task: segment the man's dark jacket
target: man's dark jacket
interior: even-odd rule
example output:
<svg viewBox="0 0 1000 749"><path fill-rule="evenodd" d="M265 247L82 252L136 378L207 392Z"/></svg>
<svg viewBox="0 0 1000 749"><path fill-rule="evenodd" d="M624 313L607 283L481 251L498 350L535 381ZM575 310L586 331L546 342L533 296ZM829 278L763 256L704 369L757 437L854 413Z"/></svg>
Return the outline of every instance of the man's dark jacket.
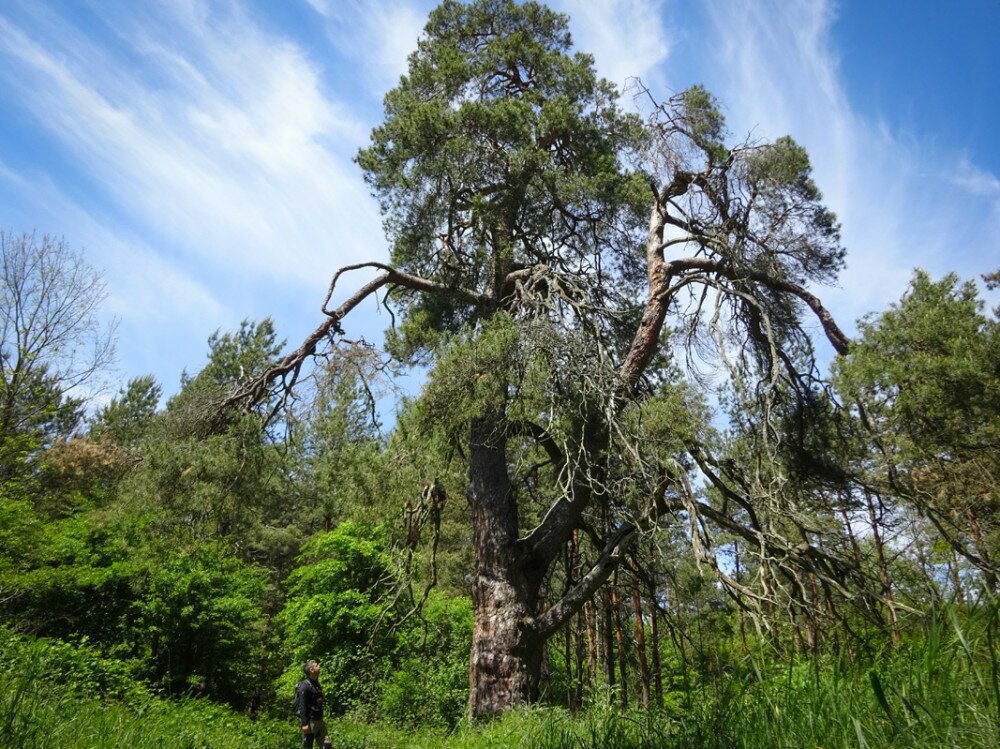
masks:
<svg viewBox="0 0 1000 749"><path fill-rule="evenodd" d="M320 683L307 678L297 683L294 703L296 712L300 719L302 726L314 720L321 720L323 716L323 692Z"/></svg>

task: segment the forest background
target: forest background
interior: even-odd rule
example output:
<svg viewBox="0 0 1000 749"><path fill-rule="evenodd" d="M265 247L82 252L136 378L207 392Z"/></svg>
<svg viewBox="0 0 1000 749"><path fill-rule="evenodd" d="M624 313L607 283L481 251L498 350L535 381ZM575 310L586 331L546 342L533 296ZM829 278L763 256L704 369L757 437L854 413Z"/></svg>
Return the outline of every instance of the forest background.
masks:
<svg viewBox="0 0 1000 749"><path fill-rule="evenodd" d="M3 698L0 731L10 746L31 746L58 736L79 746L247 743L288 746L287 699L305 656L321 656L340 743L405 743L463 741L521 745L995 745L1000 701L995 646L998 356L997 317L981 296L997 280L915 275L901 300L863 320L849 343L799 281L830 278L842 261L838 227L809 176L809 160L793 141L732 141L712 95L697 87L652 105L646 122L621 111L581 58L565 58L559 19L531 6L442 6L419 54L359 162L386 208L395 266L384 281L401 322L383 350L350 336L348 301L319 328L326 347L289 355L268 318L210 336L207 363L160 407L162 388L151 375L134 379L109 401L87 404L80 396L110 362L112 333L98 323L104 284L79 251L53 237L4 232L2 523ZM516 714L486 728L469 725L469 653L482 624L483 541L477 522L477 448L506 450L502 469L518 502L517 534L545 527L552 509L579 503L565 538L533 584L532 620L560 619L543 637L538 677L522 694L550 709ZM449 15L522 28L532 64L558 71L526 111L511 105L533 91L530 75L481 92L462 136L499 139L501 164L520 169L542 142L547 164L529 163L527 189L509 177L452 201L447 258L423 254L438 238L441 175L476 162L428 147L440 124L400 116L443 79L438 55L453 45ZM627 333L644 306L633 284L650 272L648 311L653 308L655 252L686 243L697 249L673 280L710 289L694 307L673 294L647 360L628 377L640 336ZM392 425L379 424L378 409L399 364L416 362L429 371L421 394L403 397ZM652 215L674 215L679 235L647 239L650 165L662 170ZM743 221L722 193L732 187L760 197L761 212ZM820 329L837 355L832 369L817 363L809 331ZM586 264L549 271L571 252L609 259L608 271ZM475 436L482 420L543 428ZM560 213L507 214L505 205L540 205L548 195ZM580 107L551 106L554 91ZM628 159L654 154L645 172ZM552 441L585 457L573 464ZM514 34L495 35L505 54ZM545 189L531 193L536 168Z"/></svg>

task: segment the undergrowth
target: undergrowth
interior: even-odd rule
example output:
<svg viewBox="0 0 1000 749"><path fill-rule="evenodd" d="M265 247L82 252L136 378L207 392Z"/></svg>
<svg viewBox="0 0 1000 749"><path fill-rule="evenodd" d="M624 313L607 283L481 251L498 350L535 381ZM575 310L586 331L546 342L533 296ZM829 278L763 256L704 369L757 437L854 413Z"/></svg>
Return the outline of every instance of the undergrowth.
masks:
<svg viewBox="0 0 1000 749"><path fill-rule="evenodd" d="M555 707L515 711L485 726L462 726L452 733L429 729L407 730L346 720L329 721L335 749L649 749L854 748L899 747L985 749L1000 746L1000 689L996 635L997 607L984 607L958 618L954 611L934 615L920 636L863 667L835 655L784 663L748 656L743 673L704 687L684 701L685 708L623 711L598 705L576 715ZM0 629L0 745L6 749L30 749L53 746L78 749L231 749L283 749L298 745L293 722L255 721L204 700L171 701L158 696L133 678L121 662L104 659L87 646L21 638Z"/></svg>

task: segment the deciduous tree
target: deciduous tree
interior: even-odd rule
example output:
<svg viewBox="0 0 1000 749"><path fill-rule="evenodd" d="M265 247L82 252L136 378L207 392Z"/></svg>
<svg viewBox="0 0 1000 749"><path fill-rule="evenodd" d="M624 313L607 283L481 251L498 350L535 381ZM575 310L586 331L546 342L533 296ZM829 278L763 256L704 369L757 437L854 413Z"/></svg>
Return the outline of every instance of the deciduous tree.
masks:
<svg viewBox="0 0 1000 749"><path fill-rule="evenodd" d="M15 235L0 231L0 419L0 481L6 481L26 471L25 461L58 436L70 433L79 423L82 416L80 392L113 358L114 326L102 324L98 310L106 295L103 279L85 260L82 253L71 249L65 240L31 234Z"/></svg>

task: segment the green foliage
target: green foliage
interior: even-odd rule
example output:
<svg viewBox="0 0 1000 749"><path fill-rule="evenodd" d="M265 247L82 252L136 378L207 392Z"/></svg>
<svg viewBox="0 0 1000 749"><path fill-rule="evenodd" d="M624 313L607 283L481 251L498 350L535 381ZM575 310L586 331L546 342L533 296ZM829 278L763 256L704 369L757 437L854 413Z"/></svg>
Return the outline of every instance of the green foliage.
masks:
<svg viewBox="0 0 1000 749"><path fill-rule="evenodd" d="M996 608L992 605L975 610L967 617L956 611L943 611L899 651L870 664L853 664L845 657L802 659L779 663L767 649L746 655L732 672L697 688L682 702L668 703L648 711L619 711L603 703L575 715L560 709L542 708L512 712L485 726L462 726L448 737L432 733L397 733L381 727L345 724L334 729L345 747L383 747L533 749L746 749L815 747L851 749L860 745L925 748L992 747L1000 734L996 685Z"/></svg>
<svg viewBox="0 0 1000 749"><path fill-rule="evenodd" d="M12 491L8 483L0 484L0 574L5 574L8 570L19 568L38 548L42 543L45 535L43 521L29 501L20 497L20 491Z"/></svg>
<svg viewBox="0 0 1000 749"><path fill-rule="evenodd" d="M335 355L313 373L314 393L312 398L306 399L291 424L291 442L298 451L295 457L301 464L294 470L299 476L299 490L309 495L307 511L315 523L312 527L330 527L333 523L349 517L381 522L385 512L385 487L380 479L385 469L382 451L383 446L376 414L377 387L381 379L378 370L380 363L374 351L368 346L351 345L339 347Z"/></svg>
<svg viewBox="0 0 1000 749"><path fill-rule="evenodd" d="M137 679L130 665L121 660L104 656L97 648L89 644L86 638L72 644L55 639L30 637L19 635L4 627L0 627L0 677L11 682L24 678L31 680L43 679L58 685L61 691L91 697L146 699L152 695L151 689Z"/></svg>
<svg viewBox="0 0 1000 749"><path fill-rule="evenodd" d="M210 336L208 362L158 414L160 389L151 376L136 378L93 417L89 436L68 437L80 423L81 403L66 397L66 370L54 359L0 380L0 619L0 681L0 746L278 747L297 739L293 727L251 722L215 703L258 714L283 712L306 657L321 659L330 712L384 723L334 722L334 746L565 747L996 746L1000 700L995 606L940 611L923 633L912 623L896 652L877 654L886 633L831 593L839 579L780 574L767 600L774 640L743 630L749 621L682 551L693 534L724 566L757 537L771 563L846 542L830 501L852 470L869 486L908 493L964 533L962 542L995 555L999 549L1000 337L972 285L918 274L902 302L867 320L839 372L843 400L863 402L880 438L878 455L858 443L846 467L842 435L851 431L830 396L809 380L813 351L798 322L798 301L778 291L792 282L831 280L844 260L835 216L822 207L806 151L790 138L729 149L720 105L702 86L692 86L654 114L650 128L618 109L615 87L597 78L590 57L573 53L565 18L532 1L447 2L434 11L403 80L385 99L386 120L357 159L384 209L394 262L441 292L419 295L399 283L388 298L405 312L387 340L393 357L433 364L420 398L403 402L390 436L381 434L368 375L385 365L367 347L342 347L315 374L309 407L277 423L274 399L248 415L221 411L221 398L274 363L283 348L269 319ZM537 573L545 604L584 574L601 548L600 531L660 515L666 528L643 534L636 548L654 589L641 595L662 610L658 657L664 697L646 713L611 709L625 687L636 702L635 636L653 621L624 621L626 673L611 690L596 663L581 668L589 680L582 714L546 708L513 713L489 726L464 726L473 620L470 598L469 432L475 421L495 423L521 531L537 528L555 501L593 498ZM711 297L721 300L714 320L735 319L738 330L720 345L735 357L732 440L715 433L709 406L672 362L667 332L630 401L616 368L638 327L642 239L651 197L647 178L630 167L641 148L665 174L673 226L697 249L663 300L696 337ZM896 601L913 603L921 586L935 591L946 562L958 588L972 579L938 535L925 539L920 528L906 539L931 550L920 560L903 553L891 564ZM544 688L550 701L575 701L576 653L550 644ZM812 658L780 652L823 596L830 616ZM728 492L696 487L679 502L684 476L721 444L701 472L719 471ZM594 605L587 613L595 660L610 626ZM734 576L748 585L765 562L745 557ZM682 291L703 282L716 290L685 307ZM742 536L733 531L751 513L765 521ZM854 538L860 556L868 556L874 541ZM33 640L14 631L61 638Z"/></svg>
<svg viewBox="0 0 1000 749"><path fill-rule="evenodd" d="M122 447L136 447L145 436L155 416L162 391L152 374L131 379L125 388L105 406L99 410L91 423L91 435L99 439L109 439Z"/></svg>
<svg viewBox="0 0 1000 749"><path fill-rule="evenodd" d="M552 707L514 712L485 726L462 726L448 735L439 729L396 729L351 721L329 720L334 746L340 749L529 749L744 749L819 746L829 749L848 749L859 745L934 748L995 746L1000 729L996 689L997 612L994 604L963 614L955 609L936 612L923 634L913 637L896 653L871 664L852 664L845 659L798 660L790 664L774 662L765 651L748 656L742 670L698 693L689 704L647 712L624 712L596 706L576 715ZM89 749L96 747L280 749L296 741L293 725L251 721L199 699L170 703L154 696L117 663L103 658L91 648L17 637L0 629L0 744L15 749L56 745ZM45 675L46 689L37 688L40 676Z"/></svg>
<svg viewBox="0 0 1000 749"><path fill-rule="evenodd" d="M291 686L300 676L302 663L309 658L317 658L323 663L328 707L334 711L369 703L378 689L385 658L392 650L394 643L390 628L395 616L392 595L398 583L395 564L385 549L380 532L369 532L347 520L331 532L316 534L303 545L296 568L287 578L288 594L284 608L277 617L293 664L277 685L278 694L291 693Z"/></svg>
<svg viewBox="0 0 1000 749"><path fill-rule="evenodd" d="M1000 331L995 320L986 319L975 283L961 283L953 273L936 282L925 272L918 270L905 297L886 312L866 317L860 325L861 335L849 358L839 365L844 384L855 392L863 389L869 396L877 416L892 419L891 431L901 437L900 447L908 454L939 454L956 450L978 450L997 443L997 416L1000 412Z"/></svg>
<svg viewBox="0 0 1000 749"><path fill-rule="evenodd" d="M281 457L279 449L266 442L262 422L258 416L249 414L231 418L225 432L173 439L166 435L148 446L143 474L137 476L131 490L153 495L181 530L197 538L231 537L242 540L267 516L270 509L279 505L285 490L278 468Z"/></svg>
<svg viewBox="0 0 1000 749"><path fill-rule="evenodd" d="M45 448L55 443L58 438L70 435L83 420L83 400L65 396L57 378L49 375L44 366L39 365L26 372L20 373L18 382L0 382L0 407L7 412L0 414L0 477L10 490L19 485L26 493L33 490L40 458Z"/></svg>
<svg viewBox="0 0 1000 749"><path fill-rule="evenodd" d="M39 749L52 746L86 749L285 749L295 730L286 724L256 721L204 700L166 700L158 696L118 660L105 658L86 644L71 645L51 640L18 637L0 628L0 744L7 749Z"/></svg>
<svg viewBox="0 0 1000 749"><path fill-rule="evenodd" d="M701 720L689 726L690 745L720 747L766 746L783 747L813 746L836 747L857 746L861 738L871 746L930 747L988 747L998 735L996 695L990 686L997 678L993 639L996 631L995 604L972 612L967 619L953 610L931 620L924 635L911 640L898 652L877 662L873 667L852 666L844 660L822 661L800 661L783 666L754 661L754 681L742 689L733 687L722 693Z"/></svg>
<svg viewBox="0 0 1000 749"><path fill-rule="evenodd" d="M186 386L195 381L225 385L259 375L264 369L275 361L285 343L278 342L273 320L266 318L257 324L245 318L237 331L224 333L217 330L208 339L209 352L207 365L193 378L182 376L182 385Z"/></svg>
<svg viewBox="0 0 1000 749"><path fill-rule="evenodd" d="M323 679L329 711L334 714L349 711L359 715L377 716L396 725L453 727L462 717L468 693L468 655L471 644L472 617L469 599L448 597L433 590L420 610L401 622L402 606L413 605L403 589L396 562L387 551L382 531L368 531L348 520L330 532L315 535L304 545L295 570L289 575L287 603L277 619L290 652L290 668L275 685L279 695L290 694L295 681L301 677L301 662L315 656L323 663Z"/></svg>
<svg viewBox="0 0 1000 749"><path fill-rule="evenodd" d="M220 543L198 545L164 556L162 563L151 570L147 590L137 603L135 630L145 671L153 682L162 685L168 694L204 694L237 707L245 706L254 694L263 624L263 606L266 587L266 571L231 557Z"/></svg>
<svg viewBox="0 0 1000 749"><path fill-rule="evenodd" d="M639 422L640 438L667 461L684 452L684 446L700 436L709 413L708 408L702 396L687 383L682 380L664 384L653 396L636 405L634 416Z"/></svg>
<svg viewBox="0 0 1000 749"><path fill-rule="evenodd" d="M258 375L276 362L285 342L278 342L273 322L269 317L258 323L244 319L238 331L223 333L217 330L208 339L209 352L206 366L193 378L185 373L181 376L182 390L168 401L166 418L162 427L169 437L200 437L224 432L228 424L220 409L220 403L234 386ZM263 416L274 403L259 403L258 413Z"/></svg>
<svg viewBox="0 0 1000 749"><path fill-rule="evenodd" d="M133 605L147 570L146 560L143 556L133 557L130 538L136 531L124 525L142 526L142 518L131 518L125 525L103 519L99 516L77 517L43 523L19 506L0 499L0 505L19 523L29 543L11 544L6 567L0 567L0 587L4 592L0 606L4 619L22 629L49 636L90 638L94 643L109 647L125 640Z"/></svg>
<svg viewBox="0 0 1000 749"><path fill-rule="evenodd" d="M726 135L725 122L717 99L701 85L695 85L683 91L680 96L683 125L692 138L708 155L713 162L722 162L730 155L724 145Z"/></svg>
<svg viewBox="0 0 1000 749"><path fill-rule="evenodd" d="M386 121L372 132L372 145L358 154L358 162L381 203L396 265L444 283L493 294L508 271L519 265L553 260L553 243L568 253L589 254L602 239L608 267L632 260L631 253L611 258L618 236L611 227L647 188L621 168L621 154L632 146L642 131L637 118L618 111L614 87L596 77L590 57L571 54L566 18L534 2L518 4L510 0L480 0L469 5L447 1L432 12L418 48L410 58L408 72L385 98ZM479 316L459 296L429 295L417 301L402 300L419 324L406 324L395 334L393 350L407 358L435 340L427 331L453 330ZM446 236L444 256L439 250L442 233Z"/></svg>
<svg viewBox="0 0 1000 749"><path fill-rule="evenodd" d="M509 315L501 313L486 321L478 332L463 331L464 335L456 335L431 372L422 399L423 417L428 424L441 425L446 433L459 440L465 439L468 426L472 420L498 411L507 399L509 382L518 363L518 348L522 332Z"/></svg>
<svg viewBox="0 0 1000 749"><path fill-rule="evenodd" d="M295 527L289 529L291 515L297 510L283 472L285 452L269 432L266 413L226 413L220 403L232 385L272 365L280 350L272 322L268 318L257 325L245 320L237 333L213 334L209 340L209 361L196 377L183 376L183 389L168 402L166 410L143 427L142 466L123 487L124 494L141 505L153 501L161 512L160 520L183 540L227 538L245 558L256 557L279 564L300 536ZM117 406L147 415L156 394L155 384L140 378L130 386L131 394Z"/></svg>
<svg viewBox="0 0 1000 749"><path fill-rule="evenodd" d="M94 515L43 525L34 542L0 570L0 587L5 592L0 610L6 620L25 630L50 636L85 640L133 663L134 672L157 683L171 694L195 692L241 707L258 697L257 673L262 650L267 572L232 557L219 541L176 549L150 537L153 527L140 516L105 517Z"/></svg>
<svg viewBox="0 0 1000 749"><path fill-rule="evenodd" d="M411 619L399 638L396 657L382 691L379 713L382 720L401 727L416 728L421 726L452 729L463 719L468 697L468 656L471 646L473 619L471 603L467 598L450 598L432 591L418 618Z"/></svg>
<svg viewBox="0 0 1000 749"><path fill-rule="evenodd" d="M900 494L922 511L930 510L950 524L980 556L979 566L996 580L995 565L991 571L988 557L1000 552L1000 400L1000 326L996 318L983 315L983 303L973 282L961 283L953 273L936 282L926 273L918 270L904 299L883 313L866 317L860 324L861 335L848 357L838 363L838 385L847 398L864 406L867 422L878 438L879 454L863 464L870 482L890 493Z"/></svg>

